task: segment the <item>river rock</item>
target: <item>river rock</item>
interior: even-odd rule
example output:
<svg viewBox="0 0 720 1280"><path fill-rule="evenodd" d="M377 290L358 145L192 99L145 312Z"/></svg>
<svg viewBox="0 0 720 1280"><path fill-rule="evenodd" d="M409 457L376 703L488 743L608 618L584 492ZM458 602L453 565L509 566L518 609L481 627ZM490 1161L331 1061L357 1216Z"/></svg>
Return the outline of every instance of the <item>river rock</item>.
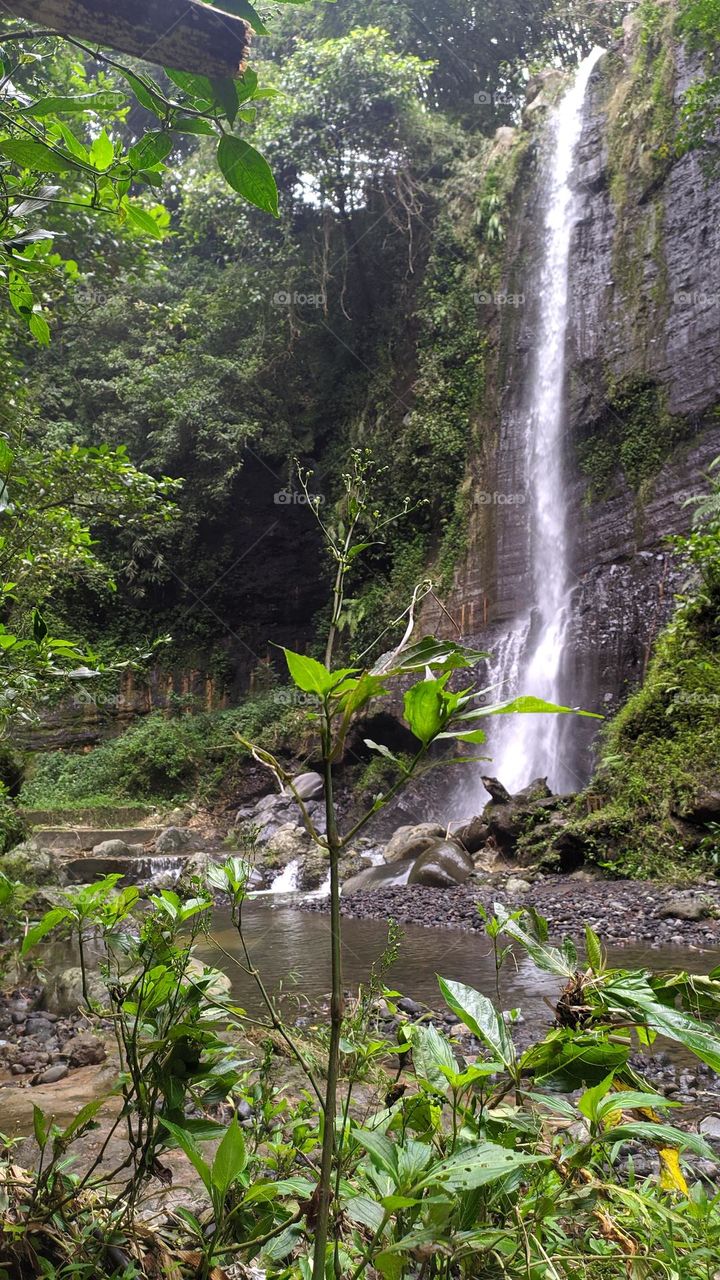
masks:
<svg viewBox="0 0 720 1280"><path fill-rule="evenodd" d="M19 881L32 887L58 883L58 866L52 853L48 850L41 848L35 840L31 839L20 844L0 858L0 869L9 879Z"/></svg>
<svg viewBox="0 0 720 1280"><path fill-rule="evenodd" d="M713 912L709 903L703 896L694 894L672 896L661 908L660 913L663 918L674 918L689 921L696 921L713 916Z"/></svg>
<svg viewBox="0 0 720 1280"><path fill-rule="evenodd" d="M701 1119L698 1126L699 1132L706 1137L716 1141L720 1140L720 1116L709 1115Z"/></svg>
<svg viewBox="0 0 720 1280"><path fill-rule="evenodd" d="M78 1068L102 1063L106 1057L106 1049L101 1039L89 1032L83 1032L66 1041L63 1047L63 1052L72 1067Z"/></svg>
<svg viewBox="0 0 720 1280"><path fill-rule="evenodd" d="M231 996L231 982L228 975L193 956L188 961L186 971L188 978L195 982L202 978L210 977L210 981L204 988L206 996L210 999L222 1002Z"/></svg>
<svg viewBox="0 0 720 1280"><path fill-rule="evenodd" d="M155 852L159 855L166 855L182 853L187 850L191 842L190 833L184 829L172 826L165 829L157 838L155 845Z"/></svg>
<svg viewBox="0 0 720 1280"><path fill-rule="evenodd" d="M78 965L58 972L50 978L42 994L41 1001L42 1008L61 1017L74 1015L81 1009L86 1007L83 991L82 972ZM106 1007L110 1004L106 986L98 973L91 970L87 972L87 987L90 1000Z"/></svg>
<svg viewBox="0 0 720 1280"><path fill-rule="evenodd" d="M298 880L298 887L304 892L312 892L318 889L326 880L329 870L329 854L317 846L313 846L303 857Z"/></svg>
<svg viewBox="0 0 720 1280"><path fill-rule="evenodd" d="M385 863L391 863L398 862L417 857L425 851L433 841L444 836L444 828L436 823L422 823L401 826L395 832L386 846L384 852Z"/></svg>
<svg viewBox="0 0 720 1280"><path fill-rule="evenodd" d="M477 816L463 826L454 831L453 835L465 848L471 854L479 852L485 844L490 834L489 827L483 816Z"/></svg>
<svg viewBox="0 0 720 1280"><path fill-rule="evenodd" d="M443 888L447 888L463 883L468 879L474 868L473 860L467 851L458 844L449 840L437 839L422 853L413 866L408 879L408 883Z"/></svg>
<svg viewBox="0 0 720 1280"><path fill-rule="evenodd" d="M120 839L109 839L99 843L93 847L92 852L95 857L111 857L122 858L131 856L130 848L124 840Z"/></svg>
<svg viewBox="0 0 720 1280"><path fill-rule="evenodd" d="M263 865L271 869L283 868L293 861L306 858L315 847L308 833L303 827L299 827L291 823L284 823L268 840L262 852Z"/></svg>
<svg viewBox="0 0 720 1280"><path fill-rule="evenodd" d="M516 804L531 804L537 801L551 799L553 794L547 783L547 778L538 778L533 780L522 789L512 794L512 802Z"/></svg>
<svg viewBox="0 0 720 1280"><path fill-rule="evenodd" d="M528 893L532 887L530 882L520 877L510 876L505 883L504 887L507 894L514 897L522 896Z"/></svg>
<svg viewBox="0 0 720 1280"><path fill-rule="evenodd" d="M56 1083L65 1078L68 1074L68 1065L63 1063L57 1063L35 1076L31 1082L33 1086Z"/></svg>
<svg viewBox="0 0 720 1280"><path fill-rule="evenodd" d="M324 794L324 787L322 775L314 771L309 771L299 775L292 780L294 789L297 794L301 799L306 800L317 798Z"/></svg>

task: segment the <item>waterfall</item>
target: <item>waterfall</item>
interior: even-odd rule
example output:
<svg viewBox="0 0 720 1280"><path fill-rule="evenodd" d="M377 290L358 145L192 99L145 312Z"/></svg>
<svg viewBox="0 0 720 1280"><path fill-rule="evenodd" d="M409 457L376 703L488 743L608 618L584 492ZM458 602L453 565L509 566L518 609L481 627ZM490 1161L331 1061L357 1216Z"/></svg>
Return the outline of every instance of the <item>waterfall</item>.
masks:
<svg viewBox="0 0 720 1280"><path fill-rule="evenodd" d="M564 467L564 435L565 345L568 315L570 239L579 208L571 183L582 126L584 101L590 75L603 50L596 47L580 65L573 82L553 113L549 127L548 158L545 173L546 192L536 334L532 359L524 443L524 462L530 511L531 607L500 646L488 676L500 698L520 692L567 704L568 692L562 688L562 666L570 609L569 536ZM499 723L492 735L492 770L512 792L538 776L547 776L554 790L576 789L579 781L562 743L567 722L563 716L513 716Z"/></svg>

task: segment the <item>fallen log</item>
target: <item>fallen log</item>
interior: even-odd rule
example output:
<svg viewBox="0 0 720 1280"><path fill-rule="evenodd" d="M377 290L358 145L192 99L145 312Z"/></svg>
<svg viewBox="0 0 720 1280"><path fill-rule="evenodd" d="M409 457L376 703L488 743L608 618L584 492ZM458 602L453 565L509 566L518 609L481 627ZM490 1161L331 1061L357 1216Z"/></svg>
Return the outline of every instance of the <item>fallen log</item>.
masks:
<svg viewBox="0 0 720 1280"><path fill-rule="evenodd" d="M116 50L173 69L214 77L235 77L242 73L248 55L251 33L250 25L242 19L197 0L4 0L3 10L59 33Z"/></svg>

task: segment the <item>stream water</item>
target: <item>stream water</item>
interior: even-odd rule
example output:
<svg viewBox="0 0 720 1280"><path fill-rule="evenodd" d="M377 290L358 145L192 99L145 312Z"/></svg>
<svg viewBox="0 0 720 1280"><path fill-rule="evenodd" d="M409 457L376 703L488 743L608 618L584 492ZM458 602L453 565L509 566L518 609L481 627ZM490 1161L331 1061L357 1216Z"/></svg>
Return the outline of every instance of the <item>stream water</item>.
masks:
<svg viewBox="0 0 720 1280"><path fill-rule="evenodd" d="M274 905L257 898L244 907L244 932L252 962L261 972L268 991L285 996L291 1002L316 1004L324 1000L330 989L330 947L329 918L323 914L301 910L291 901ZM492 944L483 932L404 925L397 962L390 968L386 981L407 996L437 1009L443 1007L437 983L438 975L470 985L496 999L496 978ZM504 1010L520 1008L525 1021L524 1034L547 1027L553 1018L547 1003L557 998L558 980L537 970L524 953L512 956L499 974L500 1004ZM343 921L345 985L351 991L367 980L372 965L380 959L387 942L386 921L347 918ZM262 1012L262 1004L255 984L243 969L227 958L217 946L203 943L196 948L198 956L229 975L234 998L252 1015ZM637 944L609 951L610 961L626 967L649 966L656 969L679 969L688 965L688 950L679 946L655 948ZM241 959L238 938L228 912L217 909L213 936L228 955ZM692 967L706 973L717 964L717 952L692 951Z"/></svg>

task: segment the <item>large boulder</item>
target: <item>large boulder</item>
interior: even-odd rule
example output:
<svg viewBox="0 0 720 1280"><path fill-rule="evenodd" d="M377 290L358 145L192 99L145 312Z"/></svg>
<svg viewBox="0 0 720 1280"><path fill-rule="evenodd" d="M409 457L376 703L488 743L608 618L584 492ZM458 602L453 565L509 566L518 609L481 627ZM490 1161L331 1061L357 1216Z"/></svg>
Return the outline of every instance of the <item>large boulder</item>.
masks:
<svg viewBox="0 0 720 1280"><path fill-rule="evenodd" d="M366 891L398 886L406 884L413 865L408 860L399 864L387 864L369 867L355 874L342 885L343 896L348 896L357 891Z"/></svg>
<svg viewBox="0 0 720 1280"><path fill-rule="evenodd" d="M454 839L458 840L471 855L480 851L486 843L490 834L489 827L483 816L477 816L453 832Z"/></svg>
<svg viewBox="0 0 720 1280"><path fill-rule="evenodd" d="M169 855L183 853L188 850L191 843L191 835L188 830L172 826L165 829L157 838L155 845L155 854L160 855Z"/></svg>
<svg viewBox="0 0 720 1280"><path fill-rule="evenodd" d="M131 851L129 846L123 839L109 839L99 843L93 847L92 853L96 857L125 858L131 856Z"/></svg>
<svg viewBox="0 0 720 1280"><path fill-rule="evenodd" d="M309 771L295 777L292 781L294 790L301 799L306 800L312 799L320 797L324 794L324 787L322 775L314 771Z"/></svg>
<svg viewBox="0 0 720 1280"><path fill-rule="evenodd" d="M58 865L54 856L51 852L40 847L36 840L30 839L18 845L0 858L0 869L9 879L21 882L31 887L54 884L58 883Z"/></svg>
<svg viewBox="0 0 720 1280"><path fill-rule="evenodd" d="M710 788L705 788L698 793L693 801L676 810L677 816L682 820L692 825L702 826L712 823L720 823L720 789Z"/></svg>
<svg viewBox="0 0 720 1280"><path fill-rule="evenodd" d="M413 865L407 883L442 888L447 888L466 882L474 868L474 863L469 853L456 842L437 838L420 856Z"/></svg>
<svg viewBox="0 0 720 1280"><path fill-rule="evenodd" d="M384 852L385 863L391 863L400 862L419 857L431 844L435 840L444 836L444 828L435 823L422 823L405 825L398 828L386 846Z"/></svg>
<svg viewBox="0 0 720 1280"><path fill-rule="evenodd" d="M74 1016L80 1010L87 1007L83 991L82 972L80 966L74 966L54 974L48 981L41 998L41 1007L47 1011L61 1017ZM87 990L90 1000L105 1007L109 1006L109 994L102 979L98 973L91 970L86 974Z"/></svg>
<svg viewBox="0 0 720 1280"><path fill-rule="evenodd" d="M262 864L271 869L279 869L283 868L293 861L306 858L315 847L309 835L306 830L291 823L285 823L270 838L262 851Z"/></svg>

